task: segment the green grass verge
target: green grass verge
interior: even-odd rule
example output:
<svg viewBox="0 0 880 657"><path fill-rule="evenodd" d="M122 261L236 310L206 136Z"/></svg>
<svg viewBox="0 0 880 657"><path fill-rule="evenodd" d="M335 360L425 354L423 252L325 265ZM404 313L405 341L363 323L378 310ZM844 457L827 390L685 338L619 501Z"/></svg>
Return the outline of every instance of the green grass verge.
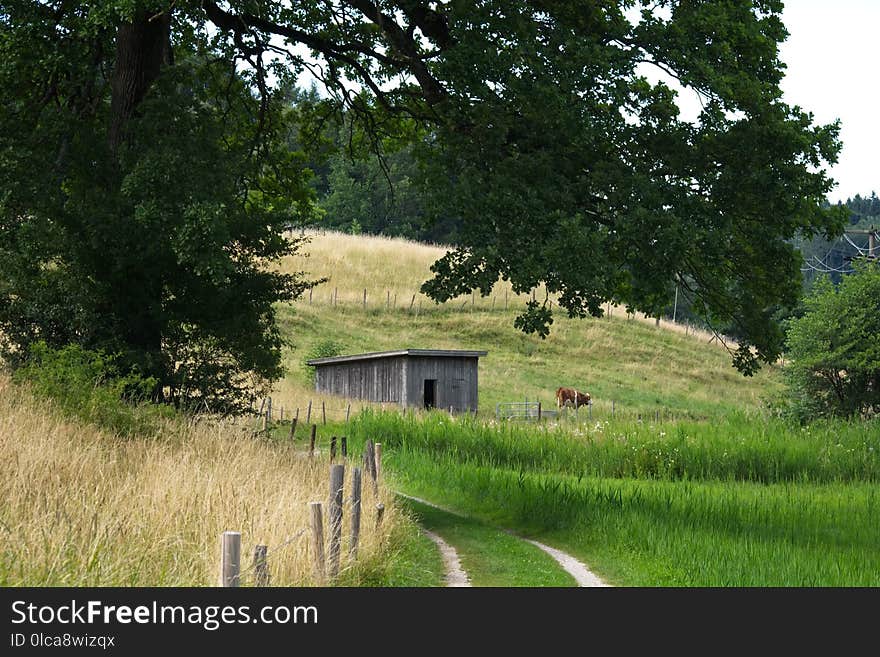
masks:
<svg viewBox="0 0 880 657"><path fill-rule="evenodd" d="M568 587L577 585L574 579L559 566L554 559L535 546L478 520L463 517L402 497L400 501L414 512L420 524L435 532L456 549L463 568L468 575L473 586L492 587Z"/></svg>
<svg viewBox="0 0 880 657"><path fill-rule="evenodd" d="M445 569L442 559L434 543L419 531L414 517L413 522L405 524L392 539L393 547L384 555L382 564L372 564L373 568L367 570L367 576L361 574L355 585L364 587L444 587ZM346 579L346 573L342 571L338 586L354 585Z"/></svg>

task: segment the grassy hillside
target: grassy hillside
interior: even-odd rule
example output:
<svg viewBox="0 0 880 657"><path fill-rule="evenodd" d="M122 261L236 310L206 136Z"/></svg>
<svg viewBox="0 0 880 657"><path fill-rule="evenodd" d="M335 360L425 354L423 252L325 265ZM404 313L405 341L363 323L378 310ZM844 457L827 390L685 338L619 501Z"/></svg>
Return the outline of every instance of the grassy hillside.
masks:
<svg viewBox="0 0 880 657"><path fill-rule="evenodd" d="M417 292L421 282L430 277L430 264L445 252L442 247L378 237L326 233L313 235L305 251L310 257L297 256L282 263L282 269L329 278L303 299L279 309L282 332L293 340L294 348L287 354L288 376L275 388L275 404L304 409L310 399L318 406L321 401L307 380L303 362L320 342L333 341L342 347L342 354L408 348L485 349L490 353L480 360L480 415L493 415L496 402L538 400L549 407L555 406L554 391L559 385L571 386L591 393L595 401L593 411L595 417L609 416L613 399L616 414L653 416L655 412L700 418L737 409L754 410L779 387L777 368L766 368L753 378L745 378L732 368L729 352L706 332L694 332L664 321L657 328L653 319L628 318L622 308L613 308L605 318L571 319L559 314L547 339L524 335L512 325L527 296L515 296L507 283L500 283L491 297L469 296L438 305ZM339 418L345 411L347 400L324 398L328 416Z"/></svg>

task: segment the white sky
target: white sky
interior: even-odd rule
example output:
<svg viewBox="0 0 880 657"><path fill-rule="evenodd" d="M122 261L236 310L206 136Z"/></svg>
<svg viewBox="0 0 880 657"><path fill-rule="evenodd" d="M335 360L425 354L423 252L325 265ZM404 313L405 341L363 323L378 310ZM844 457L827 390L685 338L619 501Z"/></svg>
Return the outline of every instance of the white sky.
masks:
<svg viewBox="0 0 880 657"><path fill-rule="evenodd" d="M831 176L838 184L829 195L829 201L834 202L859 194L865 196L874 191L880 193L880 92L880 0L786 0L783 20L791 36L781 46L781 57L788 67L782 85L785 101L813 113L816 123L825 124L839 118L841 122L841 139L843 146L837 164L830 169Z"/></svg>

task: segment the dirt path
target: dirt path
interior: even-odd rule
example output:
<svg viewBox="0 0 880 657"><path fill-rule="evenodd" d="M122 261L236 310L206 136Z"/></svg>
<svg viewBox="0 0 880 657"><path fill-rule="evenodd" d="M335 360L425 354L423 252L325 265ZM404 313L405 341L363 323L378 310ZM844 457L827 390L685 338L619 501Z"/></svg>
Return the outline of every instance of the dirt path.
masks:
<svg viewBox="0 0 880 657"><path fill-rule="evenodd" d="M556 560L559 565L574 578L579 587L606 587L610 586L587 568L587 566L572 556L562 551L534 540L523 537L509 530L504 530L509 534L535 545ZM453 584L449 583L453 574L443 546L449 549L454 557L454 563L460 571L460 564L454 549L443 541L439 536L423 529L425 533L440 547L444 560L447 565L447 586L470 586L470 584ZM456 516L463 517L459 513L420 498L403 494L398 492L400 496L438 509ZM466 581L468 576L461 570Z"/></svg>
<svg viewBox="0 0 880 657"><path fill-rule="evenodd" d="M520 538L534 545L544 551L556 560L562 568L568 572L576 581L579 587L606 587L611 586L589 570L584 564L572 556L557 549L546 545L534 540L517 536Z"/></svg>
<svg viewBox="0 0 880 657"><path fill-rule="evenodd" d="M470 581L466 572L462 569L458 555L455 549L437 534L422 527L421 531L437 545L441 553L444 563L446 571L445 584L448 587L471 587Z"/></svg>

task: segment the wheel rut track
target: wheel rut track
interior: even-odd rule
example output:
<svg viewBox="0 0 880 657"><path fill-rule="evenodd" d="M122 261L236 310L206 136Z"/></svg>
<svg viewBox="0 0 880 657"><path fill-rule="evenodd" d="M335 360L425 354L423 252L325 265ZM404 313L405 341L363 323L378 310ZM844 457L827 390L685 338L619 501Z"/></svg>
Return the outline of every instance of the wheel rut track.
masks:
<svg viewBox="0 0 880 657"><path fill-rule="evenodd" d="M579 587L606 587L610 586L594 573L584 564L574 557L558 549L529 538L522 537L514 532L504 529L506 533L532 544L548 554L567 572L573 577ZM456 550L438 535L423 528L422 531L439 546L446 568L446 587L456 586L460 587L471 586L467 573L462 569ZM465 517L458 513L424 499L397 492L399 496L443 511L459 517Z"/></svg>

